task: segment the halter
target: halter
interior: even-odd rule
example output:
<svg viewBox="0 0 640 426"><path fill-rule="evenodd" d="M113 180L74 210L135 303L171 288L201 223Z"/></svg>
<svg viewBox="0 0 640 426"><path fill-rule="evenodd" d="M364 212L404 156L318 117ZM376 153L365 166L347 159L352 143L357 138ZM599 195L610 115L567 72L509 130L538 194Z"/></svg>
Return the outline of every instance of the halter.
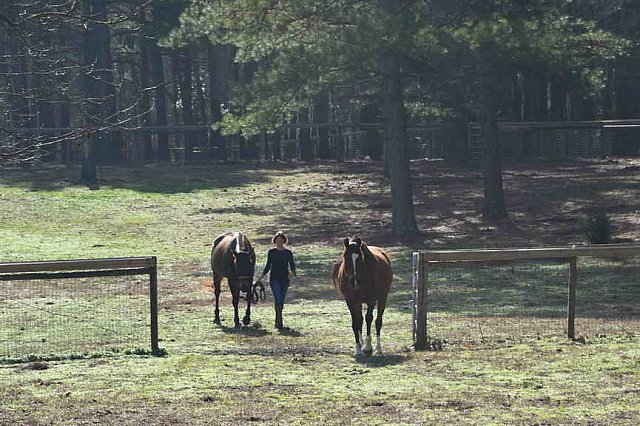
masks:
<svg viewBox="0 0 640 426"><path fill-rule="evenodd" d="M243 280L252 280L253 277L249 275L247 276L236 276L237 280L238 278L238 282L240 289L240 291L243 292L243 291L248 293L252 291L252 287L250 283L248 287L246 290L244 290L242 285L240 285L240 281Z"/></svg>
<svg viewBox="0 0 640 426"><path fill-rule="evenodd" d="M253 300L254 302L258 302L259 300L263 300L263 302L266 298L266 293L265 288L262 282L261 281L257 281L257 282L253 284L252 291Z"/></svg>
<svg viewBox="0 0 640 426"><path fill-rule="evenodd" d="M236 245L233 251L236 254L233 256L242 254L251 256L254 252L254 248L250 247L250 250L246 250L244 243L243 235L239 232L235 237ZM236 275L237 280L253 280L253 275Z"/></svg>
<svg viewBox="0 0 640 426"><path fill-rule="evenodd" d="M240 294L240 298L244 300L251 300L254 304L261 300L264 301L266 298L266 293L264 285L261 281L256 281L247 292L246 297Z"/></svg>

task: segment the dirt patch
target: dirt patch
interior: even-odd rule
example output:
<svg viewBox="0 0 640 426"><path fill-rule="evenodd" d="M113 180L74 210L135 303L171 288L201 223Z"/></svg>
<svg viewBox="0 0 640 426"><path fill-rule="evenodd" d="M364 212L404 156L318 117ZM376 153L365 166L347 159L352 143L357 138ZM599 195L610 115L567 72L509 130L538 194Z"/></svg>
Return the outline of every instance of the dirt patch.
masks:
<svg viewBox="0 0 640 426"><path fill-rule="evenodd" d="M49 364L46 362L37 361L35 362L31 362L25 365L24 368L26 370L45 370L49 369Z"/></svg>

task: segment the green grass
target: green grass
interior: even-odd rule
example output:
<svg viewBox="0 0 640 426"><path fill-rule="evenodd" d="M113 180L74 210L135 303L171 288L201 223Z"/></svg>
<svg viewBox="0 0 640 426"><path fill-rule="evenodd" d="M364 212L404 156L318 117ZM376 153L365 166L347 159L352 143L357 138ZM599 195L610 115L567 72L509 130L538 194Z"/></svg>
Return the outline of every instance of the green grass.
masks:
<svg viewBox="0 0 640 426"><path fill-rule="evenodd" d="M424 241L403 242L389 236L388 192L377 167L327 164L303 167L215 165L204 167L101 168L101 190L92 192L75 184L78 170L62 168L37 171L4 171L0 176L0 260L10 261L119 256L158 256L160 269L160 344L167 356L128 355L105 347L86 348L78 343L71 355L49 354L42 363L0 364L0 424L43 425L96 424L136 425L141 424L459 424L463 425L600 424L635 425L640 414L640 342L636 331L620 334L628 322L607 321L582 343L566 341L562 329L550 330L548 320L561 322L565 281L555 285L547 277L557 276L557 266L541 270L524 269L514 283L509 271L473 273L440 290L438 319L442 332L465 337L437 352L411 351L411 251L424 246ZM299 277L292 283L284 320L294 331L281 334L274 330L271 299L252 308L252 325L241 330L232 329L232 312L228 290L223 287L222 327L214 326L209 265L210 242L217 234L230 229L245 230L256 246L259 264L263 264L270 237L277 228L288 232L299 267ZM329 282L329 268L339 255L342 237L359 233L370 243L384 246L392 256L395 274L382 334L384 357L354 358L349 313ZM595 263L584 266L596 278L579 289L590 308L606 311L601 302L606 299L638 319L636 269L620 286L620 265ZM525 339L511 333L497 346L478 344L479 331L466 329L470 317L488 333L510 317L518 334L532 327L550 331L540 338ZM81 317L96 307L90 285L77 286L76 304L60 291L54 307ZM87 337L74 328L36 331L78 342ZM6 311L0 311L3 341L21 322L8 319ZM124 305L118 297L98 294L105 310ZM138 313L124 309L122 327L130 327ZM119 284L108 278L91 281L111 286ZM146 346L143 336L134 346ZM419 213L423 225L431 222Z"/></svg>
<svg viewBox="0 0 640 426"><path fill-rule="evenodd" d="M602 424L633 424L638 413L637 384L627 379L636 375L638 364L626 358L634 352L624 345L584 346L557 343L553 345L532 345L486 351L481 354L471 352L405 353L357 362L345 354L280 352L269 355L199 354L171 355L165 358L136 358L128 357L52 362L47 370L33 370L17 367L2 369L3 385L0 395L5 403L0 419L9 423L19 420L31 424L97 423L234 424L247 422L300 424L317 423L340 424L355 422L378 424L530 424L539 423L562 424L591 423Z"/></svg>

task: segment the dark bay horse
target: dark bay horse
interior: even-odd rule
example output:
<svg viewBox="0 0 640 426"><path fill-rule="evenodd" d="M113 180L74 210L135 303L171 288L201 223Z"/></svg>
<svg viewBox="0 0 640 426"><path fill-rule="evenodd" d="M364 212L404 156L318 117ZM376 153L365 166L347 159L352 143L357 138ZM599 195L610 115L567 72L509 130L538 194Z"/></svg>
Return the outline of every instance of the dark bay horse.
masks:
<svg viewBox="0 0 640 426"><path fill-rule="evenodd" d="M340 294L344 297L350 311L352 319L352 327L355 337L355 356L369 355L373 352L377 355L382 355L380 336L382 325L382 319L393 276L390 260L383 250L377 247L368 246L359 238L350 239L344 238L344 251L339 261L332 267L332 278L334 285ZM371 324L373 320L373 312L377 302L376 334L377 338L375 352L371 345ZM367 305L366 317L367 329L366 337L362 340L362 327L363 323L362 310L363 303Z"/></svg>
<svg viewBox="0 0 640 426"><path fill-rule="evenodd" d="M252 297L252 284L256 261L255 252L248 238L240 232L229 232L220 235L214 240L211 255L211 265L213 273L213 278L215 297L215 323L220 325L219 306L219 298L221 291L220 285L223 277L226 277L231 291L234 310L234 327L240 327L238 308L241 292L247 292L247 309L242 323L247 326L250 322L250 312Z"/></svg>

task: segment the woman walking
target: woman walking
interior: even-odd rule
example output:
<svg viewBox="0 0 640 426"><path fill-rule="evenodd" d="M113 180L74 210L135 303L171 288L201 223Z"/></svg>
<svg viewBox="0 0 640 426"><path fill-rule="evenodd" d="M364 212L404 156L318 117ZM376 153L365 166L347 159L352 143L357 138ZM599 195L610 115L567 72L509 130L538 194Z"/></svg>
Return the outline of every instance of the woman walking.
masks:
<svg viewBox="0 0 640 426"><path fill-rule="evenodd" d="M291 277L296 275L296 269L292 251L285 247L288 241L287 236L281 231L277 231L272 238L272 244L275 246L268 251L267 262L259 281L263 279L270 270L270 277L269 281L274 299L275 317L275 327L279 330L287 329L283 325L283 309L285 298L290 282Z"/></svg>

